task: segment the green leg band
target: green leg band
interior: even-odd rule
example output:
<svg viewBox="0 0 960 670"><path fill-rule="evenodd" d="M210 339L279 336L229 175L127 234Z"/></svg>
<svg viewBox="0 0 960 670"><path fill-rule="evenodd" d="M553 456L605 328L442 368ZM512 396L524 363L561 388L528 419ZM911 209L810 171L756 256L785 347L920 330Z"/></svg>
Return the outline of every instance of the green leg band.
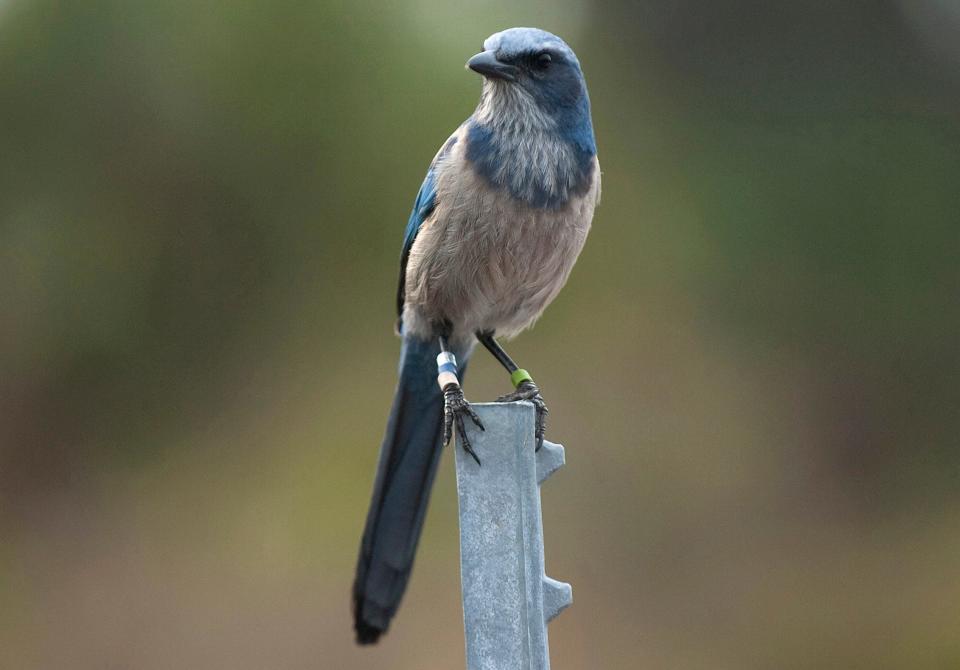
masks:
<svg viewBox="0 0 960 670"><path fill-rule="evenodd" d="M526 370L522 369L516 369L511 375L511 381L515 388L518 388L520 384L524 381L528 381L532 382L533 380L530 374Z"/></svg>

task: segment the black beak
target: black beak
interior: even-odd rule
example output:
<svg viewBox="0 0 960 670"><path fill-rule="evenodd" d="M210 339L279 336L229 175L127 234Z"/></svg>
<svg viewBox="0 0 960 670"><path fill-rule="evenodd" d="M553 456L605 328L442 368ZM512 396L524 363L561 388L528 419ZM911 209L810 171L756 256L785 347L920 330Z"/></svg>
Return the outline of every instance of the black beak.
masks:
<svg viewBox="0 0 960 670"><path fill-rule="evenodd" d="M466 67L488 78L500 79L508 81L515 81L517 77L518 69L510 64L499 61L496 57L494 51L488 50L474 56L466 63Z"/></svg>

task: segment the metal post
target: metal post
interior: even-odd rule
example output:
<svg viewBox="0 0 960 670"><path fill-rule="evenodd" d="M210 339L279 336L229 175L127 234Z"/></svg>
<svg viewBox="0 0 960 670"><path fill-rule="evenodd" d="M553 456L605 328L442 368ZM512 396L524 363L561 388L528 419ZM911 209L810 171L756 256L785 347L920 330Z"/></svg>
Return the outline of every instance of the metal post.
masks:
<svg viewBox="0 0 960 670"><path fill-rule="evenodd" d="M461 574L468 670L550 670L546 624L573 602L571 586L545 576L539 484L565 463L563 446L544 441L541 451L535 452L533 406L529 402L473 404L486 429L482 432L467 421L471 441L482 462L481 467L457 445L456 465L460 521Z"/></svg>

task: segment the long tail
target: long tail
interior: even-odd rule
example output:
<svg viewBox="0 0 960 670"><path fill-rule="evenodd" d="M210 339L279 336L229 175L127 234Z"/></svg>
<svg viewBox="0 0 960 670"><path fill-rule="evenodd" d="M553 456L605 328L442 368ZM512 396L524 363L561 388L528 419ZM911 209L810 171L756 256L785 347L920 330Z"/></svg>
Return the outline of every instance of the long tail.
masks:
<svg viewBox="0 0 960 670"><path fill-rule="evenodd" d="M401 351L400 376L380 453L372 499L362 540L353 590L353 603L357 641L361 644L373 644L386 631L404 593L409 577L441 451L443 412L443 395L437 384L436 357L439 353L439 344L406 336ZM461 382L469 352L457 351Z"/></svg>

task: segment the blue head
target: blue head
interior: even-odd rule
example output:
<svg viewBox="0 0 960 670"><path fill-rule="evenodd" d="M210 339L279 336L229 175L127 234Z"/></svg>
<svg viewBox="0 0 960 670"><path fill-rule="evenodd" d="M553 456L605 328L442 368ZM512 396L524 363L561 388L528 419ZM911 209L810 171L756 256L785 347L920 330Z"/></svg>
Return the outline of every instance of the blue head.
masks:
<svg viewBox="0 0 960 670"><path fill-rule="evenodd" d="M484 51L469 59L467 66L485 77L481 102L471 121L468 155L481 172L495 183L510 187L514 194L538 206L559 207L572 195L583 192L589 187L596 149L586 85L579 61L570 47L556 35L536 28L513 28L491 35L484 43ZM529 163L538 152L542 160L539 165ZM551 143L560 148L549 152ZM528 169L516 167L526 162Z"/></svg>

